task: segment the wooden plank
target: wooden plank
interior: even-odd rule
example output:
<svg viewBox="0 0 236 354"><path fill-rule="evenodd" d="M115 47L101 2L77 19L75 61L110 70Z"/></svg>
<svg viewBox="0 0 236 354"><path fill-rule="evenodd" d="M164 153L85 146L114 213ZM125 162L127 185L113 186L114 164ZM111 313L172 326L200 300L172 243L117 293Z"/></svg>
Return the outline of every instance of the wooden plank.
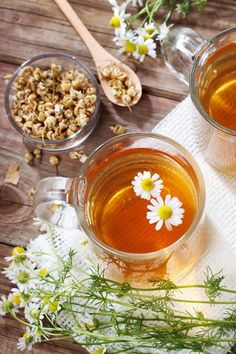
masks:
<svg viewBox="0 0 236 354"><path fill-rule="evenodd" d="M73 29L64 17L53 1L44 0L40 1L40 5L35 1L22 0L14 1L2 0L0 7L0 30L2 34L0 50L0 60L19 64L23 61L39 53L58 50L69 53L78 54L94 71L95 69L90 55L87 49ZM221 30L235 25L235 20L234 15L236 8L236 3L231 0L222 2L218 0L210 0L202 15L195 11L193 11L186 20L179 16L175 16L174 23L180 26L189 26L197 30L208 38L214 35ZM149 93L156 94L174 99L181 100L187 91L187 88L169 73L167 68L164 65L159 53L159 58L155 59L148 59L138 71L140 78L145 90ZM112 40L113 36L108 24L111 13L111 9L106 0L94 1L89 1L75 0L71 2L76 11L78 12L85 24L99 42L113 54L118 56L118 52ZM99 13L99 26L96 20Z"/></svg>

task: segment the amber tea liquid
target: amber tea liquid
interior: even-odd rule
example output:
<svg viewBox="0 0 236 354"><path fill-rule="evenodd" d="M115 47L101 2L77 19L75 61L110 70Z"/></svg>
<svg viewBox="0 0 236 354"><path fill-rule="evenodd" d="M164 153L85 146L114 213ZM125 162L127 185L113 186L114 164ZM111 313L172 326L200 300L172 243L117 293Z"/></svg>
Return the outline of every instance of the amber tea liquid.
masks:
<svg viewBox="0 0 236 354"><path fill-rule="evenodd" d="M199 89L199 97L202 105L207 113L216 121L225 127L236 131L236 44L232 43L224 46L209 57L206 63L202 69L201 80L201 85Z"/></svg>
<svg viewBox="0 0 236 354"><path fill-rule="evenodd" d="M190 175L174 158L160 152L145 148L132 149L114 154L110 159L106 166L97 171L95 176L92 180L85 207L88 221L96 236L104 243L114 249L131 253L146 253L160 250L172 244L184 235L192 223L196 213L197 205L197 198L195 188ZM172 231L168 231L164 225L159 232L155 230L155 224L150 225L146 217L147 207L150 203L150 201L142 199L136 195L131 184L137 172L150 171L152 175L157 172L163 181L164 187L161 193L163 200L167 194L178 197L183 204L185 212L182 224L176 227L174 225Z"/></svg>

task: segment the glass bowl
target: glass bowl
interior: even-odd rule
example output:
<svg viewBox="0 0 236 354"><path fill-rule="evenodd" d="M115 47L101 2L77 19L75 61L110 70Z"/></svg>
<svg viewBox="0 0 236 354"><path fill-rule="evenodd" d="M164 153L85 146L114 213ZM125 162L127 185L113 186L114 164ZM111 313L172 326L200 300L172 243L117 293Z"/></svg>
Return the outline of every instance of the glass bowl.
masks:
<svg viewBox="0 0 236 354"><path fill-rule="evenodd" d="M55 151L59 152L74 148L82 144L87 137L91 134L99 120L100 102L99 86L94 75L76 56L60 53L47 53L45 54L39 55L32 58L23 63L15 72L12 77L7 86L5 94L5 108L8 119L14 128L22 135L23 141L26 145L30 145L34 148L36 147L42 150L54 152ZM39 138L28 135L23 132L20 126L18 126L11 113L13 97L14 97L15 93L13 86L14 82L17 78L22 70L23 69L28 66L38 67L41 69L47 69L53 63L61 65L64 70L78 69L82 73L90 80L96 91L96 96L95 109L88 121L86 125L72 135L62 139L52 140Z"/></svg>

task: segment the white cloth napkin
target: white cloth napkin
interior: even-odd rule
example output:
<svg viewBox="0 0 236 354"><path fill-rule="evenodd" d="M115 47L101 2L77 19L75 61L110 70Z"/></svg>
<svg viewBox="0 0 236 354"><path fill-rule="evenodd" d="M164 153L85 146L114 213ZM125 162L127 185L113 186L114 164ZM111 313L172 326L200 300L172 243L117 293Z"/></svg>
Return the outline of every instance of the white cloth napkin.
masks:
<svg viewBox="0 0 236 354"><path fill-rule="evenodd" d="M198 114L193 105L188 97L173 110L154 128L153 132L170 137L187 148L196 159L202 171L205 180L207 197L206 202L206 219L205 238L206 240L204 253L191 272L180 281L186 284L196 284L203 283L204 279L204 275L207 265L216 273L222 269L225 276L224 284L228 287L236 289L236 179L219 172L209 165L203 158L194 137L192 119L197 119ZM77 252L75 263L77 267L88 268L94 260L89 247L84 236L81 231L77 230L70 231L59 228L53 228L56 233L53 244L53 248L63 259L68 254L68 250L72 248ZM191 304L188 310L192 312L194 307L196 311L202 311L207 316L211 318L216 318L226 312L226 306L195 305ZM50 252L52 248L52 243L49 234L44 234L32 241L28 248L33 250ZM199 299L207 299L202 289L188 292L188 298ZM62 316L59 322L63 325L73 326L68 317ZM213 349L212 353L217 354L223 354L228 351L222 348L219 350ZM65 214L64 217L66 224L71 218L71 214ZM154 352L158 354L166 353L166 351L160 350ZM180 306L177 308L186 310L186 305ZM182 350L181 354L190 352ZM43 262L47 261L44 256ZM182 297L179 293L177 297ZM48 259L49 264L52 261Z"/></svg>
<svg viewBox="0 0 236 354"><path fill-rule="evenodd" d="M199 149L193 130L193 119L196 120L199 114L192 103L189 96L184 101L179 104L154 128L153 132L167 136L181 144L194 156L200 167L205 181L206 187L206 238L205 251L203 255L193 271L184 280L195 277L197 281L202 281L202 275L207 265L210 266L214 272L218 271L222 269L226 277L225 281L232 287L236 288L236 178L224 174L218 171L207 163L204 159Z"/></svg>

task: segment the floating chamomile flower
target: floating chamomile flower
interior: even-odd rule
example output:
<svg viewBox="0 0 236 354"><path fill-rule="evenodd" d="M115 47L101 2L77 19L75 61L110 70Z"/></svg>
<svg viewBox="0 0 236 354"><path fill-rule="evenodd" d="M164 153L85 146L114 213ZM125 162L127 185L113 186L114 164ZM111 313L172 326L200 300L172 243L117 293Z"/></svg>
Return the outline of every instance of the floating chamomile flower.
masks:
<svg viewBox="0 0 236 354"><path fill-rule="evenodd" d="M182 208L182 204L178 198L176 197L171 198L170 194L167 194L164 202L161 196L159 196L155 199L151 199L151 204L153 205L148 205L148 210L151 210L147 214L147 218L150 224L156 223L155 230L160 230L164 223L168 231L172 231L172 225L175 226L182 224L183 215L185 210Z"/></svg>
<svg viewBox="0 0 236 354"><path fill-rule="evenodd" d="M160 177L156 172L152 177L150 172L148 171L144 171L143 173L139 172L138 173L134 178L132 182L133 188L136 195L142 197L140 198L150 200L152 196L153 197L158 197L160 194L161 190L163 187L163 181L158 177Z"/></svg>

